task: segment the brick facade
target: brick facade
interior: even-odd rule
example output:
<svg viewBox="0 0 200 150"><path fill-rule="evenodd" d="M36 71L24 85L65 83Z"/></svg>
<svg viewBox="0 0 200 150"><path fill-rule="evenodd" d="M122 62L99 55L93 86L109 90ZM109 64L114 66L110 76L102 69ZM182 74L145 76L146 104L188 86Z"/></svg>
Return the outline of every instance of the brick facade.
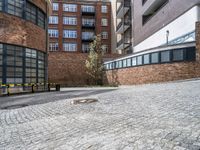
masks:
<svg viewBox="0 0 200 150"><path fill-rule="evenodd" d="M81 53L77 53L55 52L50 52L48 58L48 78L50 83L58 83L62 85L63 86L82 86L86 85L91 84L90 80L91 81L89 76L87 75L85 66L85 62L88 56L88 54ZM108 55L104 56L104 59L108 59L117 57L119 55L112 55L106 54Z"/></svg>
<svg viewBox="0 0 200 150"><path fill-rule="evenodd" d="M18 17L4 13L0 13L0 42L2 43L13 44L17 45L31 48L39 50L46 52L47 50L46 46L47 44L46 39L47 41L46 34L46 30L30 22ZM38 0L34 1L35 6L36 5L40 8L46 13L47 8L47 4L45 1L41 0Z"/></svg>
<svg viewBox="0 0 200 150"><path fill-rule="evenodd" d="M138 67L129 68L114 70L110 70L105 72L104 81L105 84L124 85L142 84L158 82L163 82L177 80L185 79L194 78L200 77L200 22L196 23L196 61L194 62L183 62L167 64L162 64L150 65Z"/></svg>

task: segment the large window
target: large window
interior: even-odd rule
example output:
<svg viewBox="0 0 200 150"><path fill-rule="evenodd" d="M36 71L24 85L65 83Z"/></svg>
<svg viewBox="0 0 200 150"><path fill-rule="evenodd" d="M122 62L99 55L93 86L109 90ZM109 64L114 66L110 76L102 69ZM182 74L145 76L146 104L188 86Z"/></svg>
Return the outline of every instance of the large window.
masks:
<svg viewBox="0 0 200 150"><path fill-rule="evenodd" d="M95 34L94 32L82 32L82 39L85 40L90 40L94 38Z"/></svg>
<svg viewBox="0 0 200 150"><path fill-rule="evenodd" d="M53 3L53 8L52 6L53 11L58 11L59 8L59 4L57 3Z"/></svg>
<svg viewBox="0 0 200 150"><path fill-rule="evenodd" d="M77 10L77 5L75 4L63 4L63 11L70 12L76 12Z"/></svg>
<svg viewBox="0 0 200 150"><path fill-rule="evenodd" d="M50 29L48 30L49 36L50 37L57 38L58 36L58 30L56 29Z"/></svg>
<svg viewBox="0 0 200 150"><path fill-rule="evenodd" d="M58 49L59 47L57 42L53 43L49 43L49 51L58 51Z"/></svg>
<svg viewBox="0 0 200 150"><path fill-rule="evenodd" d="M39 9L38 14L38 25L43 28L45 28L45 14L41 11Z"/></svg>
<svg viewBox="0 0 200 150"><path fill-rule="evenodd" d="M36 7L32 4L28 2L27 1L26 8L26 19L36 24L36 20L37 16L36 18L37 12L36 14L37 10L36 12Z"/></svg>
<svg viewBox="0 0 200 150"><path fill-rule="evenodd" d="M39 8L30 2L31 1L25 0L0 0L0 11L3 11L9 14L17 16L32 22L33 23L43 28L45 28L46 21L46 17L44 12Z"/></svg>
<svg viewBox="0 0 200 150"><path fill-rule="evenodd" d="M8 0L7 4L8 6L7 10L8 8L8 13L14 15L21 17L23 16L23 6L24 0Z"/></svg>
<svg viewBox="0 0 200 150"><path fill-rule="evenodd" d="M103 13L107 13L108 12L107 7L106 5L102 5L101 8L101 12Z"/></svg>
<svg viewBox="0 0 200 150"><path fill-rule="evenodd" d="M77 25L77 18L75 17L63 17L63 24L68 25Z"/></svg>
<svg viewBox="0 0 200 150"><path fill-rule="evenodd" d="M4 10L3 9L3 0L0 0L0 11Z"/></svg>
<svg viewBox="0 0 200 150"><path fill-rule="evenodd" d="M45 79L45 53L32 49L16 46L14 45L0 44L0 82L3 82L3 84L7 84L26 83L38 83L40 77L40 81L44 81L41 83L44 83ZM2 55L4 51L4 55L2 57Z"/></svg>
<svg viewBox="0 0 200 150"><path fill-rule="evenodd" d="M63 43L63 47L64 51L77 51L77 44L75 43Z"/></svg>
<svg viewBox="0 0 200 150"><path fill-rule="evenodd" d="M102 26L108 26L108 22L107 18L102 18L101 23Z"/></svg>
<svg viewBox="0 0 200 150"><path fill-rule="evenodd" d="M49 19L49 24L58 24L58 16L50 16Z"/></svg>
<svg viewBox="0 0 200 150"><path fill-rule="evenodd" d="M159 63L159 53L157 51L156 53L152 53L151 56L151 61L152 65L154 63Z"/></svg>
<svg viewBox="0 0 200 150"><path fill-rule="evenodd" d="M66 38L77 38L77 31L75 30L64 30L63 33L63 37Z"/></svg>
<svg viewBox="0 0 200 150"><path fill-rule="evenodd" d="M144 64L150 64L150 54L146 54L145 56L144 54Z"/></svg>
<svg viewBox="0 0 200 150"><path fill-rule="evenodd" d="M170 62L170 51L163 51L165 52L161 52L161 62Z"/></svg>
<svg viewBox="0 0 200 150"><path fill-rule="evenodd" d="M94 6L84 5L82 7L82 12L95 12L95 7Z"/></svg>
<svg viewBox="0 0 200 150"><path fill-rule="evenodd" d="M179 50L174 50L173 53L173 61L182 61L184 58L184 49L177 49Z"/></svg>

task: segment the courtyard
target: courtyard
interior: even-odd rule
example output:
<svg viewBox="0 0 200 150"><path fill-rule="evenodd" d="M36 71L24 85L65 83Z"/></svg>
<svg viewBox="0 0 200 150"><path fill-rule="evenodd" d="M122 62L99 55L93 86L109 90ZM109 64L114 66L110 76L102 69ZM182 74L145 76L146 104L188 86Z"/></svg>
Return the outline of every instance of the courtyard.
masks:
<svg viewBox="0 0 200 150"><path fill-rule="evenodd" d="M64 88L59 92L41 93L22 95L7 97L0 97L0 150L37 150L41 149L48 150L200 150L200 80L181 81L158 84L154 84L133 86L109 87L101 88ZM99 100L92 103L74 103L75 100L81 100L92 99Z"/></svg>

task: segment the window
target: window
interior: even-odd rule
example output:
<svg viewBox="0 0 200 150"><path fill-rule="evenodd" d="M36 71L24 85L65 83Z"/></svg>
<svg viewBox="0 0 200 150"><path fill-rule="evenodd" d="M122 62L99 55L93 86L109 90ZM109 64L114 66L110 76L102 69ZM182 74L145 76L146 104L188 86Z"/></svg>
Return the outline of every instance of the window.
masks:
<svg viewBox="0 0 200 150"><path fill-rule="evenodd" d="M82 32L82 39L85 40L89 40L93 39L95 35L94 32Z"/></svg>
<svg viewBox="0 0 200 150"><path fill-rule="evenodd" d="M0 11L4 10L3 9L3 0L0 0Z"/></svg>
<svg viewBox="0 0 200 150"><path fill-rule="evenodd" d="M58 47L59 49L58 44L58 43L49 43L49 51L58 51Z"/></svg>
<svg viewBox="0 0 200 150"><path fill-rule="evenodd" d="M170 62L170 51L163 51L165 52L161 52L161 62Z"/></svg>
<svg viewBox="0 0 200 150"><path fill-rule="evenodd" d="M63 33L63 37L66 38L77 38L77 31L75 30L64 30Z"/></svg>
<svg viewBox="0 0 200 150"><path fill-rule="evenodd" d="M58 24L58 16L50 16L49 19L49 24Z"/></svg>
<svg viewBox="0 0 200 150"><path fill-rule="evenodd" d="M75 43L64 43L63 46L64 51L77 51L77 44Z"/></svg>
<svg viewBox="0 0 200 150"><path fill-rule="evenodd" d="M8 6L7 5L8 9L8 13L14 15L21 17L23 16L23 5L24 1L22 0L8 0L7 4Z"/></svg>
<svg viewBox="0 0 200 150"><path fill-rule="evenodd" d="M36 7L32 4L28 2L27 1L26 8L26 19L30 21L35 24L36 24L36 16L37 12Z"/></svg>
<svg viewBox="0 0 200 150"><path fill-rule="evenodd" d="M174 50L173 53L173 61L179 61L184 60L184 49L180 49L178 50Z"/></svg>
<svg viewBox="0 0 200 150"><path fill-rule="evenodd" d="M102 39L108 39L108 32L102 32Z"/></svg>
<svg viewBox="0 0 200 150"><path fill-rule="evenodd" d="M123 61L123 67L127 67L127 63L126 59L124 60Z"/></svg>
<svg viewBox="0 0 200 150"><path fill-rule="evenodd" d="M75 17L63 17L63 24L68 25L77 25L77 18Z"/></svg>
<svg viewBox="0 0 200 150"><path fill-rule="evenodd" d="M76 12L77 10L77 5L75 4L63 4L63 11L70 12Z"/></svg>
<svg viewBox="0 0 200 150"><path fill-rule="evenodd" d="M58 11L59 7L58 3L53 3L53 11Z"/></svg>
<svg viewBox="0 0 200 150"><path fill-rule="evenodd" d="M53 38L58 37L58 30L56 29L49 29L48 32L49 33L49 37L55 37Z"/></svg>
<svg viewBox="0 0 200 150"><path fill-rule="evenodd" d="M151 63L159 63L159 53L152 53L151 56Z"/></svg>
<svg viewBox="0 0 200 150"><path fill-rule="evenodd" d="M127 61L127 67L130 67L131 65L131 58L128 58Z"/></svg>
<svg viewBox="0 0 200 150"><path fill-rule="evenodd" d="M115 64L116 64L116 68L119 68L119 61L116 61Z"/></svg>
<svg viewBox="0 0 200 150"><path fill-rule="evenodd" d="M133 57L132 60L132 66L136 66L137 64L137 62L136 57Z"/></svg>
<svg viewBox="0 0 200 150"><path fill-rule="evenodd" d="M143 56L138 56L137 59L137 65L142 65L143 64L142 60L143 62L142 57Z"/></svg>
<svg viewBox="0 0 200 150"><path fill-rule="evenodd" d="M106 44L102 45L102 49L104 52L108 52L108 45L104 45Z"/></svg>
<svg viewBox="0 0 200 150"><path fill-rule="evenodd" d="M195 58L196 56L196 51L195 47L191 47L187 49L186 52L186 60L191 61L197 59Z"/></svg>
<svg viewBox="0 0 200 150"><path fill-rule="evenodd" d="M122 68L122 61L119 61L119 68Z"/></svg>
<svg viewBox="0 0 200 150"><path fill-rule="evenodd" d="M82 44L82 52L84 53L88 53L90 50L90 45L88 44Z"/></svg>
<svg viewBox="0 0 200 150"><path fill-rule="evenodd" d="M95 7L94 6L84 5L82 7L82 12L95 12Z"/></svg>
<svg viewBox="0 0 200 150"><path fill-rule="evenodd" d="M144 64L150 64L150 54L146 54L145 56L144 54Z"/></svg>
<svg viewBox="0 0 200 150"><path fill-rule="evenodd" d="M101 23L102 26L107 26L108 24L108 20L106 18L102 18Z"/></svg>
<svg viewBox="0 0 200 150"><path fill-rule="evenodd" d="M94 26L95 26L95 19L85 18L83 18L82 21L82 25L87 26L91 26L89 27Z"/></svg>
<svg viewBox="0 0 200 150"><path fill-rule="evenodd" d="M39 9L38 14L38 26L43 27L41 28L45 28L45 14L41 11Z"/></svg>
<svg viewBox="0 0 200 150"><path fill-rule="evenodd" d="M106 5L102 5L101 8L101 12L103 13L107 13L108 9L107 11L107 6Z"/></svg>

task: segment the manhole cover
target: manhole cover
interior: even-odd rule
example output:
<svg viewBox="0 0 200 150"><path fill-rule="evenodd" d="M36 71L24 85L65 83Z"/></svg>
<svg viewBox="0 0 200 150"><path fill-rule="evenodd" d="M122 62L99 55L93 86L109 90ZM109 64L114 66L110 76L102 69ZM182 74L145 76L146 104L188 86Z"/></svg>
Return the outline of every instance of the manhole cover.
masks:
<svg viewBox="0 0 200 150"><path fill-rule="evenodd" d="M22 104L18 105L15 105L7 106L0 109L16 109L28 106L27 104Z"/></svg>
<svg viewBox="0 0 200 150"><path fill-rule="evenodd" d="M97 99L89 98L87 99L82 99L74 100L73 99L72 104L87 104L97 102L99 101Z"/></svg>

